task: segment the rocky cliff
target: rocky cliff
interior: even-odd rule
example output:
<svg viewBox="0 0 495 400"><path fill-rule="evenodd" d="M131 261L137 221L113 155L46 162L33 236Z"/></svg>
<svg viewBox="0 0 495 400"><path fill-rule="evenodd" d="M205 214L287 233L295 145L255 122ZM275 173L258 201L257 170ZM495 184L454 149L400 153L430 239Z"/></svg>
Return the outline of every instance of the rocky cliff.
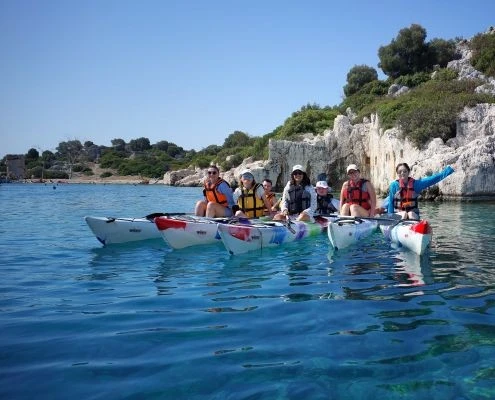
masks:
<svg viewBox="0 0 495 400"><path fill-rule="evenodd" d="M316 182L318 174L325 172L334 190L340 190L341 184L347 178L345 172L347 165L353 163L359 165L363 177L370 179L379 193L387 192L390 181L396 179L395 166L401 162L406 162L412 167L411 176L418 178L437 172L449 164L457 171L425 194L430 197L466 199L495 199L495 104L479 104L472 108L466 108L459 114L456 124L456 137L444 143L441 138L433 139L422 150L415 147L406 139L401 139L397 127L384 132L376 115L372 115L361 123L352 124L349 116L341 115L336 118L333 129L325 131L321 136L306 135L300 143L283 140L269 140L269 160L255 162L247 158L240 167L223 172L223 178L230 182L238 181L240 170L247 168L251 168L257 181L267 178L271 179L278 189L282 188L289 178L292 166L298 164L305 166L312 182ZM459 72L459 79L481 79L483 84L476 90L495 94L495 80L475 71L469 63L470 52L465 42L460 42L458 49L463 58L452 62L447 66ZM204 169L175 171L165 174L164 183L172 185L194 186L201 185L204 178Z"/></svg>

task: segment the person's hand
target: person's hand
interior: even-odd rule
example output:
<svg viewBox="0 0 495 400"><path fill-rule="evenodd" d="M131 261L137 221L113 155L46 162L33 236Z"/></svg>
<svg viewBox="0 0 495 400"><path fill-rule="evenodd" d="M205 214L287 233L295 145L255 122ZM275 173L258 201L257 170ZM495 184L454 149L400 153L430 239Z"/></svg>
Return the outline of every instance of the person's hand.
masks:
<svg viewBox="0 0 495 400"><path fill-rule="evenodd" d="M282 213L282 215L287 216L288 216L289 212L288 214L288 210L283 210Z"/></svg>

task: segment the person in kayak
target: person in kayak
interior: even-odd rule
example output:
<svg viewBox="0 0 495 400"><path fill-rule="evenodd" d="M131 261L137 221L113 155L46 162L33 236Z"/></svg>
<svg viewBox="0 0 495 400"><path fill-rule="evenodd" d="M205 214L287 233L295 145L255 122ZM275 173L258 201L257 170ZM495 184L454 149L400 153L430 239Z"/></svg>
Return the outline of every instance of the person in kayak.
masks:
<svg viewBox="0 0 495 400"><path fill-rule="evenodd" d="M256 182L252 173L249 169L246 169L241 172L240 180L241 184L234 192L233 196L234 200L237 203L233 208L236 217L254 218L258 218L265 215L265 209L271 209L271 204L266 197L264 188L263 188L262 184Z"/></svg>
<svg viewBox="0 0 495 400"><path fill-rule="evenodd" d="M350 164L346 170L349 180L344 183L341 190L340 199L340 203L341 207L340 214L361 217L372 217L375 215L376 203L376 194L375 189L371 182L368 180L361 178L360 171L356 164Z"/></svg>
<svg viewBox="0 0 495 400"><path fill-rule="evenodd" d="M195 215L200 216L204 216L212 218L219 217L229 217L233 215L232 207L234 206L235 202L234 202L232 190L229 184L219 176L219 168L215 165L210 165L207 170L207 175L204 181L204 186L203 193L206 199L197 201L195 208Z"/></svg>
<svg viewBox="0 0 495 400"><path fill-rule="evenodd" d="M334 196L330 193L331 189L326 181L318 181L316 184L317 204L316 213L322 215L334 213L339 212L332 202Z"/></svg>
<svg viewBox="0 0 495 400"><path fill-rule="evenodd" d="M407 163L399 163L396 167L396 171L399 178L391 183L389 187L388 206L387 212L390 214L396 213L400 215L402 219L419 219L418 197L421 191L441 181L453 173L454 169L450 166L448 166L438 173L419 179L415 179L409 176L411 169Z"/></svg>
<svg viewBox="0 0 495 400"><path fill-rule="evenodd" d="M280 209L278 205L280 201L277 199L276 195L272 190L273 185L271 180L267 178L263 180L263 186L265 193L265 195L270 204L270 208L265 209L265 215L272 215L272 212L276 212Z"/></svg>
<svg viewBox="0 0 495 400"><path fill-rule="evenodd" d="M315 188L311 185L310 180L302 165L295 165L292 170L291 178L284 188L280 205L281 211L274 216L273 220L284 220L289 216L301 221L314 221L313 215L317 205Z"/></svg>

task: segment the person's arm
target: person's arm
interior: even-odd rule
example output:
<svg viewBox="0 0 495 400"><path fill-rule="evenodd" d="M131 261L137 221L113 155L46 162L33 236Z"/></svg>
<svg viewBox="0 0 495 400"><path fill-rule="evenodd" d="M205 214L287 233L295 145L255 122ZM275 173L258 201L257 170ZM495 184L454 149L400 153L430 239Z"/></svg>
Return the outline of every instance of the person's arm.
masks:
<svg viewBox="0 0 495 400"><path fill-rule="evenodd" d="M441 181L456 171L450 166L448 166L438 173L430 176L419 179L414 181L414 191L419 194L423 190Z"/></svg>
<svg viewBox="0 0 495 400"><path fill-rule="evenodd" d="M238 200L241 194L241 192L240 188L236 188L233 194L233 199L235 204L239 203L238 202Z"/></svg>
<svg viewBox="0 0 495 400"><path fill-rule="evenodd" d="M317 195L315 189L312 185L305 186L305 190L309 192L310 194L310 207L304 210L303 211L311 217L313 216L316 210L317 206Z"/></svg>
<svg viewBox="0 0 495 400"><path fill-rule="evenodd" d="M344 183L341 190L340 197L340 209L339 213L342 212L342 208L345 203L345 201L344 196L347 189L348 184L349 183L345 182Z"/></svg>
<svg viewBox="0 0 495 400"><path fill-rule="evenodd" d="M398 184L395 180L390 184L389 189L388 201L387 212L388 214L392 214L395 212L394 207L394 197L396 193L398 190Z"/></svg>
<svg viewBox="0 0 495 400"><path fill-rule="evenodd" d="M374 216L376 207L376 193L373 184L369 181L366 182L367 186L367 190L369 194L370 198L370 203L371 207L369 211L369 216L372 217Z"/></svg>
<svg viewBox="0 0 495 400"><path fill-rule="evenodd" d="M284 188L281 201L280 204L280 209L282 213L287 213L288 211L288 201L289 203L288 189L290 185L290 181Z"/></svg>
<svg viewBox="0 0 495 400"><path fill-rule="evenodd" d="M218 187L218 191L226 196L227 200L227 206L230 208L236 204L233 197L233 193L231 188L226 182L222 182Z"/></svg>

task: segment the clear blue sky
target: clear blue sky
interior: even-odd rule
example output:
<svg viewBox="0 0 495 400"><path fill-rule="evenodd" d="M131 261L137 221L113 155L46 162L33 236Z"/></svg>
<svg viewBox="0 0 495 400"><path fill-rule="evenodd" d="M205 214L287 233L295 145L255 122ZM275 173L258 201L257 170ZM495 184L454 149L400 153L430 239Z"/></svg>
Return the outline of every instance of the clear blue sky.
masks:
<svg viewBox="0 0 495 400"><path fill-rule="evenodd" d="M255 137L264 135L283 123L291 114L307 103L332 106L341 103L347 73L353 66L364 64L378 69L378 47L391 43L401 29L416 23L426 28L428 41L434 38L451 39L458 37L469 38L495 24L495 1L415 1L397 0L344 2L316 0L309 2L285 0L216 1L164 0L0 0L0 158L9 153L25 153L31 148L54 151L59 142L76 139L108 146L115 137L126 140L147 137L152 144L165 139L187 149L199 150L211 144L222 145L227 136L238 129Z"/></svg>

